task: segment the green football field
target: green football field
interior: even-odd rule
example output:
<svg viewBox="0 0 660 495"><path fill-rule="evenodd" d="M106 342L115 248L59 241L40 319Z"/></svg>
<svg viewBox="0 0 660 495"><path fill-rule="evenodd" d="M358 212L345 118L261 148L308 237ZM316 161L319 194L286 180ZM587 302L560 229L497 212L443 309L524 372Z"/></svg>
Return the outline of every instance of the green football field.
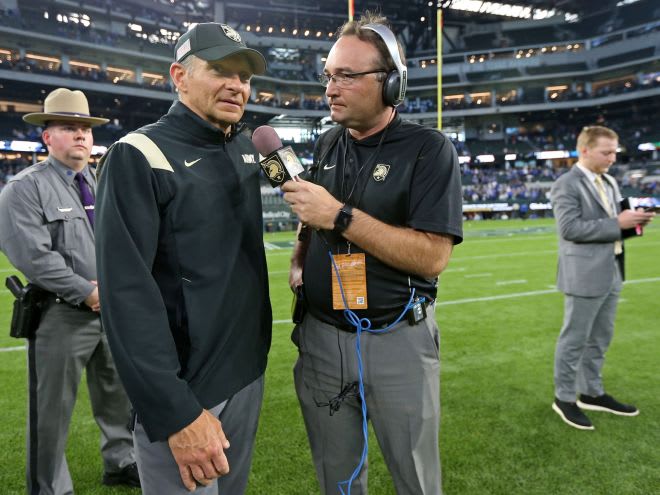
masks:
<svg viewBox="0 0 660 495"><path fill-rule="evenodd" d="M660 222L647 228L644 237L626 242L627 280L620 302L615 335L603 372L607 390L622 400L633 402L642 410L638 417L626 418L590 412L596 431L579 431L565 425L550 408L553 397L552 368L554 345L562 321L563 297L553 288L556 265L556 240L553 220L472 222L465 223L465 242L455 248L450 265L441 277L436 315L441 331L442 386L441 453L444 495L526 494L660 495ZM266 380L266 391L248 494L257 495L318 494L306 437L292 382L292 368L297 353L290 339L291 294L287 282L292 233L267 234L266 238L274 319L273 340ZM26 386L26 355L21 341L7 337L12 298L6 290L0 292L0 399L2 418L0 425L0 495L24 493ZM98 431L91 415L86 387L82 383L66 451L77 494L130 494L138 490L102 488L100 484L102 466L98 449ZM370 441L370 493L377 495L395 494L373 435ZM14 272L4 257L0 261L2 276Z"/></svg>

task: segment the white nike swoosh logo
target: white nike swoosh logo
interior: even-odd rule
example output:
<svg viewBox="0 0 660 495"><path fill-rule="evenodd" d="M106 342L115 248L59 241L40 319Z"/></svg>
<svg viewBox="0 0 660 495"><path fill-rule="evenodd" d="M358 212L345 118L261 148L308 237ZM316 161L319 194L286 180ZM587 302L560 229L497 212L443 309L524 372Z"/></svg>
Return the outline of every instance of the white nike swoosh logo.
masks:
<svg viewBox="0 0 660 495"><path fill-rule="evenodd" d="M202 159L200 158L199 158L195 160L190 162L186 160L184 160L184 163L186 167L190 167Z"/></svg>
<svg viewBox="0 0 660 495"><path fill-rule="evenodd" d="M323 168L325 169L323 170L329 170L335 167L337 165L335 164L331 166L330 167L327 163Z"/></svg>

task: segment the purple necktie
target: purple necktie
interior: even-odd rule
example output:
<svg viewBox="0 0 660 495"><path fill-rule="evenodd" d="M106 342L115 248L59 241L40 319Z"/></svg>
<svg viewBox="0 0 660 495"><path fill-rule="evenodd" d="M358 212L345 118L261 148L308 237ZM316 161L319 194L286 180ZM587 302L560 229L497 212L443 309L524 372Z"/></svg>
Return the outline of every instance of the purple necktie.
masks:
<svg viewBox="0 0 660 495"><path fill-rule="evenodd" d="M84 208L92 228L94 227L94 207L95 201L90 189L84 178L83 174L79 172L75 174L74 180L77 182L80 193L82 204Z"/></svg>

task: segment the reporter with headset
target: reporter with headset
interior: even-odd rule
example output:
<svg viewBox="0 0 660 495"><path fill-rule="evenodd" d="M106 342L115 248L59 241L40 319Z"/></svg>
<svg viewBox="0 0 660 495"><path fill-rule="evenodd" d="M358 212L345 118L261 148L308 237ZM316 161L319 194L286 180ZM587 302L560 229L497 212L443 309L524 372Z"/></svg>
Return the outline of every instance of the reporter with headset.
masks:
<svg viewBox="0 0 660 495"><path fill-rule="evenodd" d="M330 52L320 81L325 85L332 118L339 125L319 138L309 180L289 181L283 185L284 197L303 224L292 258L289 282L293 290L302 285L308 313L291 335L300 352L293 374L322 493L337 493L337 482L355 477L351 494L367 493L367 465L352 477L351 473L361 462L363 445L362 402L357 392L362 379L365 405L398 494L441 494L439 447L439 335L434 313L438 276L447 265L454 244L462 242L462 206L460 176L455 148L441 132L403 121L396 111L405 91L406 70L400 48L384 18L367 12L360 20L347 22ZM360 318L369 318L372 330L390 326L403 314L403 319L384 333L360 332L342 316L345 304ZM364 364L360 372L355 348L358 337ZM341 284L332 282L335 266L340 272ZM406 308L416 304L416 313Z"/></svg>

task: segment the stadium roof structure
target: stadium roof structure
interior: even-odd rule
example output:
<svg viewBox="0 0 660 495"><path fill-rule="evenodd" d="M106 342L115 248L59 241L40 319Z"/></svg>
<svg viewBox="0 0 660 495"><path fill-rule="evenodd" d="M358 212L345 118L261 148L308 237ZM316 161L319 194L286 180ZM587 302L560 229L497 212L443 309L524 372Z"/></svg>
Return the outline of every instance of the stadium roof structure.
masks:
<svg viewBox="0 0 660 495"><path fill-rule="evenodd" d="M491 22L524 18L547 17L548 13L582 15L610 9L635 2L640 0L601 0L596 3L592 0L499 0L495 1L479 0L408 0L404 2L397 0L354 0L354 7L356 14L365 10L380 11L387 15L398 15L401 21L413 21L419 18L419 13L443 8L447 21L460 20L468 20L472 22ZM235 0L222 1L214 0L126 0L130 3L153 9L172 16L184 18L190 21L208 19L220 3L225 9L238 8L251 8L261 12L288 12L292 16L309 14L346 16L349 2L338 0L323 1L319 0L252 0L249 4Z"/></svg>

